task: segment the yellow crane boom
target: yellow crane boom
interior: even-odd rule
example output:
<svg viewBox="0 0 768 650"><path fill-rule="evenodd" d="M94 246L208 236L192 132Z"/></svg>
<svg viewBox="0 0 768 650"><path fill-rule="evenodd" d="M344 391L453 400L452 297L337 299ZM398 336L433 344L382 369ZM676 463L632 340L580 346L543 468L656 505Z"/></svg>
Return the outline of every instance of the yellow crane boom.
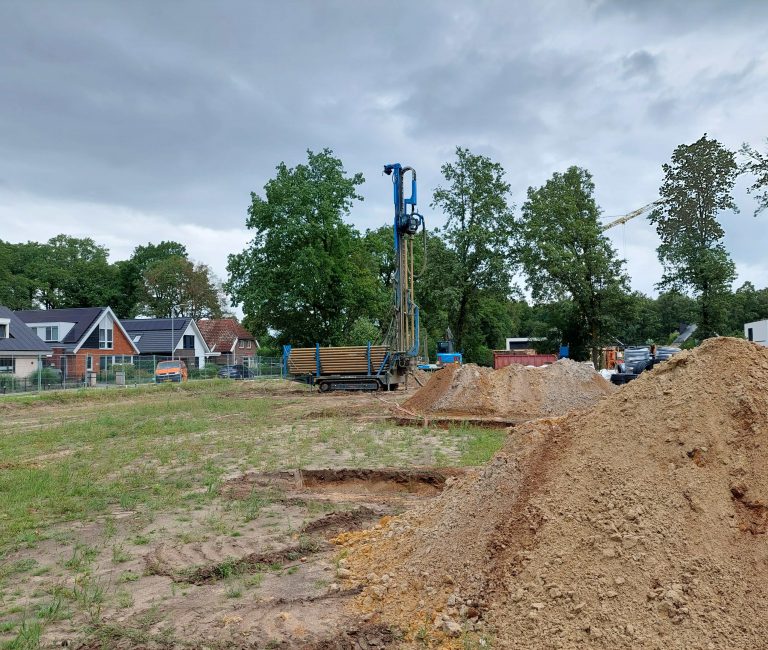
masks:
<svg viewBox="0 0 768 650"><path fill-rule="evenodd" d="M603 226L601 231L605 231L616 226L623 224L640 215L652 209L656 206L662 203L662 199L658 199L638 209L616 218Z"/></svg>

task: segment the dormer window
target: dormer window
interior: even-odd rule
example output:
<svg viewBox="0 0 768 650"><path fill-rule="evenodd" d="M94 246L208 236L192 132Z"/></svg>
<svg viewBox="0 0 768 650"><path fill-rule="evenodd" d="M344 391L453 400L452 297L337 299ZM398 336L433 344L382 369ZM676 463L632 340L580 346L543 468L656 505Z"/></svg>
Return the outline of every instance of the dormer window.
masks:
<svg viewBox="0 0 768 650"><path fill-rule="evenodd" d="M59 326L42 326L36 328L38 336L43 340L50 343L59 341Z"/></svg>
<svg viewBox="0 0 768 650"><path fill-rule="evenodd" d="M0 319L0 339L6 339L10 337L10 319Z"/></svg>

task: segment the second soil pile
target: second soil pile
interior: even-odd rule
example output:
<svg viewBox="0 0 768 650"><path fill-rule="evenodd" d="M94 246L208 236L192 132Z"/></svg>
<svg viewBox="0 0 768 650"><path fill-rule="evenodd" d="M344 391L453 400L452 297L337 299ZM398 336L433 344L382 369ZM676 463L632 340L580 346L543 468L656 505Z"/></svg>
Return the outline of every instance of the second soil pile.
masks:
<svg viewBox="0 0 768 650"><path fill-rule="evenodd" d="M615 390L614 386L606 380L589 365L564 359L548 366L535 368L512 364L497 371L472 364L462 366L450 365L435 373L426 385L403 405L407 410L422 414L427 413L453 415L496 416L522 420L546 416L563 414L570 410L591 406L599 399Z"/></svg>
<svg viewBox="0 0 768 650"><path fill-rule="evenodd" d="M352 533L337 540L348 547L347 578L366 586L356 605L386 624L398 626L421 643L447 646L489 634L500 648L764 648L768 642L768 540L768 390L768 350L741 340L722 338L707 341L697 350L680 354L600 402L592 410L521 425L512 433L502 452L475 476L456 480L435 500L364 533Z"/></svg>

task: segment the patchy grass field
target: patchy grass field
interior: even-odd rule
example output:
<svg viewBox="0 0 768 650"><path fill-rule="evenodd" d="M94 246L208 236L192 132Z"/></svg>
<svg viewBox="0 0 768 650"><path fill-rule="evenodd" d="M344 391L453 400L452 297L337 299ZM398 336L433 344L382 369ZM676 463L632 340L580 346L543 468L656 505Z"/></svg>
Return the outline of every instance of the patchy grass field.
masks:
<svg viewBox="0 0 768 650"><path fill-rule="evenodd" d="M321 468L440 468L483 464L501 445L505 432L461 426L449 430L394 426L387 417L404 395L309 394L304 386L284 382L195 382L133 389L74 391L0 400L0 648L59 647L63 641L84 647L238 647L253 643L284 643L311 641L313 625L318 634L334 627L322 599L335 592L333 553L326 548L324 533L347 525L364 525L406 506L426 492L377 474L375 479L315 481L315 488L304 485L315 475L290 471ZM296 612L286 606L273 616L269 604L293 597ZM243 617L244 606L255 608L257 625ZM223 646L210 645L210 639L228 639ZM279 618L285 610L299 622Z"/></svg>

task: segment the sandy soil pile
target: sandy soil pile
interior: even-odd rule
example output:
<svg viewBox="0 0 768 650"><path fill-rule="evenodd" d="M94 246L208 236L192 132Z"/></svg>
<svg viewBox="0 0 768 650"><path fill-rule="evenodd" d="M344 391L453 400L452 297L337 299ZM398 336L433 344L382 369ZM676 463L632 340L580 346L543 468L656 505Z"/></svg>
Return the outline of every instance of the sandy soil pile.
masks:
<svg viewBox="0 0 768 650"><path fill-rule="evenodd" d="M513 433L502 452L476 476L456 480L434 501L363 533L351 533L338 539L350 551L344 569L349 580L366 586L356 605L377 619L409 631L411 638L435 639L434 645L458 644L463 636L490 634L499 648L764 648L768 646L768 506L768 350L742 340L723 338L706 341L698 350L680 354L600 402L592 410L524 424Z"/></svg>
<svg viewBox="0 0 768 650"><path fill-rule="evenodd" d="M405 409L418 413L490 416L498 416L516 419L526 419L563 414L567 411L590 406L605 395L614 391L615 387L587 364L562 359L551 365L540 368L531 368L516 364L497 370L470 364L462 366L449 366L435 373L426 386L404 404Z"/></svg>

